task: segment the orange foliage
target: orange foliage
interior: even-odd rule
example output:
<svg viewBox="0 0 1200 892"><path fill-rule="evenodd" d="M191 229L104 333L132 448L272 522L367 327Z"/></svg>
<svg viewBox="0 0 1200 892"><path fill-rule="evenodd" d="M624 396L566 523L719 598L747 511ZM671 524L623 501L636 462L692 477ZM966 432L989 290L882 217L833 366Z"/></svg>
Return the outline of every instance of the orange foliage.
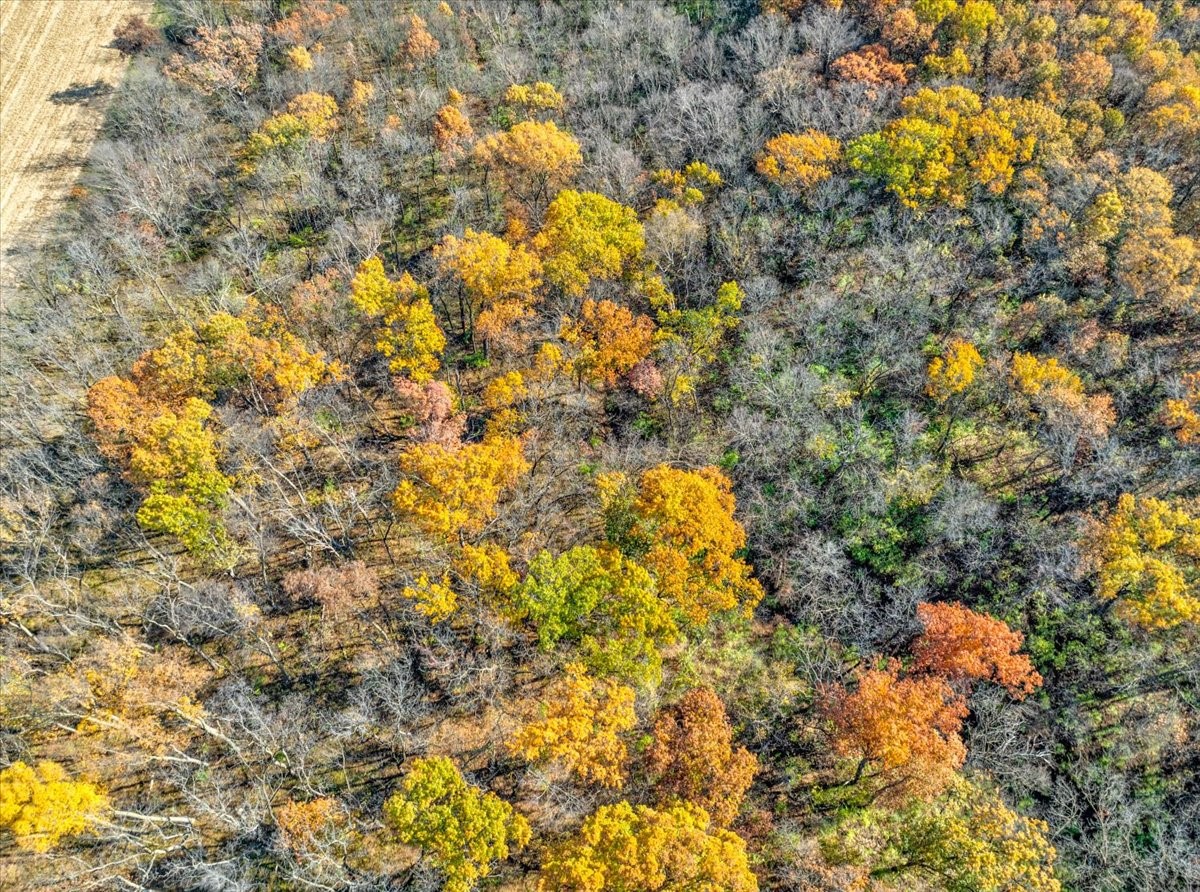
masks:
<svg viewBox="0 0 1200 892"><path fill-rule="evenodd" d="M907 84L908 80L904 65L891 60L887 47L880 44L870 44L839 58L830 65L831 72L837 79L857 81L875 85L890 84L901 86Z"/></svg>
<svg viewBox="0 0 1200 892"><path fill-rule="evenodd" d="M1024 635L1011 629L1002 621L973 611L958 603L922 604L916 609L925 630L914 645L914 669L930 672L951 680L989 680L1002 685L1020 700L1037 689L1043 681L1026 655L1019 653Z"/></svg>
<svg viewBox="0 0 1200 892"><path fill-rule="evenodd" d="M966 749L959 735L967 710L965 703L942 678L930 675L900 679L898 662L891 660L885 668L861 671L853 693L839 685L830 690L827 710L835 728L834 747L839 754L860 760L860 772L870 764L878 770L873 779L880 781L879 795L896 803L910 797L930 799L946 789L965 760Z"/></svg>
<svg viewBox="0 0 1200 892"><path fill-rule="evenodd" d="M563 340L577 347L578 353L571 365L577 377L597 385L611 386L623 375L648 356L653 345L655 325L651 319L643 315L634 316L630 310L611 301L585 299L578 320L565 320L560 334Z"/></svg>

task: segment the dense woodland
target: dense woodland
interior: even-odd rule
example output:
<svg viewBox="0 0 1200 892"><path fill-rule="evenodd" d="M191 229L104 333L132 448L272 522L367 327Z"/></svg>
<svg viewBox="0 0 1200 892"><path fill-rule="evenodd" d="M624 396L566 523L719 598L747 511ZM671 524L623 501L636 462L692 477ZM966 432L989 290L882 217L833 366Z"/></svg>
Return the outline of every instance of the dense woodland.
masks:
<svg viewBox="0 0 1200 892"><path fill-rule="evenodd" d="M5 299L0 466L0 886L60 890L350 890L1111 892L1200 888L1200 247L1200 6L1180 0L446 0L160 0L150 20L130 19L113 36L130 66L53 243L24 260L22 291Z"/></svg>

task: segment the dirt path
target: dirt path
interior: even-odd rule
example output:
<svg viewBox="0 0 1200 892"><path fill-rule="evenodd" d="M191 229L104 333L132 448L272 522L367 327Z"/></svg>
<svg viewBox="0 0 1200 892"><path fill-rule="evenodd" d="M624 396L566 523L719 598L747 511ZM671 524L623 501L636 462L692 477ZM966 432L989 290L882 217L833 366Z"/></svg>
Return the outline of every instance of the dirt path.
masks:
<svg viewBox="0 0 1200 892"><path fill-rule="evenodd" d="M101 123L106 96L117 86L125 65L119 53L110 47L114 27L131 12L147 13L151 5L143 0L0 0L0 287L12 277L11 262L18 253L37 243L75 180Z"/></svg>

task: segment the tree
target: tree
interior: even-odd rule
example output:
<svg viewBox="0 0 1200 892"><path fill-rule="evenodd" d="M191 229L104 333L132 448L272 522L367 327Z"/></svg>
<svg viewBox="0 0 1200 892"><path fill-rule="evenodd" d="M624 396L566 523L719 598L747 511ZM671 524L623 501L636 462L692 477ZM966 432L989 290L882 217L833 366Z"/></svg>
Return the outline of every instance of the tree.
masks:
<svg viewBox="0 0 1200 892"><path fill-rule="evenodd" d="M133 56L144 52L153 47L160 45L164 41L158 29L149 24L143 16L132 14L125 18L122 22L114 31L112 46L125 56Z"/></svg>
<svg viewBox="0 0 1200 892"><path fill-rule="evenodd" d="M455 449L431 442L413 445L400 456L400 469L406 476L394 492L393 501L397 509L431 535L442 537L479 533L495 515L500 497L515 485L530 467L523 455L522 442L515 437L495 436L478 443L469 443Z"/></svg>
<svg viewBox="0 0 1200 892"><path fill-rule="evenodd" d="M1015 165L1031 160L1038 142L1035 134L1022 132L1019 117L1013 108L996 99L985 108L979 96L964 87L952 86L937 90L923 89L901 101L903 116L889 123L880 131L857 138L846 149L851 167L881 181L906 205L915 208L938 202L962 207L973 188L980 187L992 194L1003 194L1014 176Z"/></svg>
<svg viewBox="0 0 1200 892"><path fill-rule="evenodd" d="M1024 635L1009 628L1004 622L973 611L958 602L935 604L923 603L918 605L917 614L925 629L913 646L914 670L933 673L949 680L988 680L1004 686L1020 700L1038 688L1042 681L1027 656L1019 653Z"/></svg>
<svg viewBox="0 0 1200 892"><path fill-rule="evenodd" d="M550 687L544 702L541 716L526 723L517 731L508 744L510 751L531 763L557 762L582 780L613 788L620 788L625 784L628 753L622 735L636 727L637 721L634 705L634 691L627 686L614 682L590 677L581 664L573 663L566 667L564 677Z"/></svg>
<svg viewBox="0 0 1200 892"><path fill-rule="evenodd" d="M565 320L559 334L561 339L577 348L577 352L569 365L578 380L586 380L598 386L613 386L619 379L650 354L654 344L655 326L649 317L642 315L635 316L629 309L607 300L596 301L589 298L584 300L578 320Z"/></svg>
<svg viewBox="0 0 1200 892"><path fill-rule="evenodd" d="M415 383L420 384L429 380L440 367L439 356L446 346L445 337L437 323L427 289L417 284L406 271L398 281L389 280L378 257L371 257L361 263L351 285L351 300L365 314L382 322L377 334L376 349L390 360L389 366L393 372L404 374Z"/></svg>
<svg viewBox="0 0 1200 892"><path fill-rule="evenodd" d="M740 608L748 613L762 597L762 587L750 575L750 568L737 555L746 545L745 531L734 517L735 503L729 479L716 468L687 471L661 465L642 474L636 495L631 502L613 501L608 508L610 527L627 527L613 530L623 548L641 557L641 563L654 575L659 591L690 624L704 625L712 612Z"/></svg>
<svg viewBox="0 0 1200 892"><path fill-rule="evenodd" d="M550 83L540 81L532 84L512 84L505 90L504 101L509 104L521 106L529 110L540 111L561 111L565 104L563 95Z"/></svg>
<svg viewBox="0 0 1200 892"><path fill-rule="evenodd" d="M995 794L959 778L945 795L932 803L916 803L900 811L869 810L842 823L821 838L825 856L831 863L861 865L887 888L912 888L911 883L929 881L934 888L955 892L1060 892L1061 885L1054 875L1055 850L1046 838L1047 824L1015 814Z"/></svg>
<svg viewBox="0 0 1200 892"><path fill-rule="evenodd" d="M431 580L427 574L422 573L417 578L414 586L405 586L401 592L403 597L414 602L415 609L434 623L440 622L450 617L456 612L458 605L457 595L449 585L449 576L443 576L441 580Z"/></svg>
<svg viewBox="0 0 1200 892"><path fill-rule="evenodd" d="M462 239L448 234L434 250L434 255L443 274L452 276L460 287L460 311L464 331L471 332L477 327L491 340L498 339L515 322L528 316L537 300L537 291L541 284L542 265L538 257L519 244L514 245L487 232L476 232L468 227Z"/></svg>
<svg viewBox="0 0 1200 892"><path fill-rule="evenodd" d="M1123 494L1108 515L1088 524L1084 546L1086 554L1098 577L1097 594L1104 601L1117 601L1119 614L1131 622L1149 630L1165 630L1200 619L1200 519L1161 499Z"/></svg>
<svg viewBox="0 0 1200 892"><path fill-rule="evenodd" d="M757 172L781 186L798 191L808 189L832 176L833 166L841 159L842 149L839 141L817 130L811 129L801 134L784 133L767 141L757 161Z"/></svg>
<svg viewBox="0 0 1200 892"><path fill-rule="evenodd" d="M948 788L967 753L959 735L968 708L943 679L935 676L899 677L899 665L893 660L883 669L868 669L858 672L857 685L853 692L837 684L827 692L827 713L834 726L834 749L841 755L858 759L855 780L862 779L868 766L874 766L878 773L870 777L874 790L873 797L899 803L911 798L930 799Z"/></svg>
<svg viewBox="0 0 1200 892"><path fill-rule="evenodd" d="M644 231L635 211L597 193L566 190L558 194L547 209L543 226L532 241L533 248L542 256L545 280L571 295L582 296L593 279L610 280L621 278L639 268L645 246Z"/></svg>
<svg viewBox="0 0 1200 892"><path fill-rule="evenodd" d="M65 769L54 761L41 761L35 767L18 760L0 773L0 827L12 833L19 847L38 853L46 853L59 844L64 838L86 832L97 824L110 809L108 797L104 791L92 783L70 780Z"/></svg>
<svg viewBox="0 0 1200 892"><path fill-rule="evenodd" d="M1167 399L1162 410L1163 422L1165 426L1172 430L1178 442L1182 445L1188 446L1200 443L1200 372L1194 372L1183 376L1180 386L1182 392L1180 397Z"/></svg>
<svg viewBox="0 0 1200 892"><path fill-rule="evenodd" d="M1016 352L1012 360L1012 375L1017 388L1032 399L1050 424L1065 423L1077 429L1084 437L1093 442L1101 442L1117 419L1111 397L1106 394L1089 396L1084 393L1083 383L1079 376L1064 367L1053 356L1042 361L1033 355Z"/></svg>
<svg viewBox="0 0 1200 892"><path fill-rule="evenodd" d="M513 126L510 130L485 137L476 144L474 156L479 163L498 172L508 186L521 200L530 205L539 204L548 197L549 192L560 188L570 181L582 163L582 156L578 141L551 121L523 121Z"/></svg>
<svg viewBox="0 0 1200 892"><path fill-rule="evenodd" d="M449 757L439 757L413 759L399 788L384 805L384 822L401 842L418 847L446 875L446 892L467 892L492 873L492 862L504 860L528 844L531 834L528 822L508 804L491 792L485 792L467 782Z"/></svg>
<svg viewBox="0 0 1200 892"><path fill-rule="evenodd" d="M903 64L893 61L890 57L888 48L881 44L870 44L840 57L830 64L830 70L833 76L841 80L857 81L875 85L892 84L904 87L908 82L908 75Z"/></svg>
<svg viewBox="0 0 1200 892"><path fill-rule="evenodd" d="M309 140L323 142L338 129L338 106L334 97L324 94L310 92L298 95L290 101L285 112L271 116L248 138L242 152L242 170L250 174L265 155L274 152L284 152Z"/></svg>
<svg viewBox="0 0 1200 892"><path fill-rule="evenodd" d="M975 346L969 342L958 338L953 338L947 346L944 356L936 357L929 363L927 393L936 400L943 401L952 395L966 390L973 382L978 371L983 365L983 360Z"/></svg>
<svg viewBox="0 0 1200 892"><path fill-rule="evenodd" d="M675 706L662 712L654 725L653 742L646 755L647 766L655 781L655 787L660 800L678 798L699 806L707 811L715 825L725 827L733 821L758 769L758 759L743 747L733 748L733 731L720 698L710 688L695 688L685 694Z"/></svg>
<svg viewBox="0 0 1200 892"><path fill-rule="evenodd" d="M429 32L425 20L418 15L414 14L409 17L409 31L402 50L405 67L409 70L415 69L418 65L426 63L436 55L440 48L440 44Z"/></svg>
<svg viewBox="0 0 1200 892"><path fill-rule="evenodd" d="M531 561L525 579L511 591L511 613L534 624L542 648L550 649L563 641L576 645L583 663L595 673L647 681L657 680L661 672L660 649L676 640L678 632L667 605L658 595L652 578L645 569L613 549L578 546L556 557L542 551Z"/></svg>
<svg viewBox="0 0 1200 892"><path fill-rule="evenodd" d="M251 91L256 84L258 72L258 57L263 47L263 27L257 23L245 22L234 22L226 26L216 28L200 27L190 48L194 58L190 61L181 55L174 55L163 70L167 75L188 84L206 96L225 91L242 97Z"/></svg>
<svg viewBox="0 0 1200 892"><path fill-rule="evenodd" d="M758 892L757 880L749 867L744 841L729 831L713 827L707 814L697 806L684 803L659 810L624 802L602 806L585 820L577 834L551 850L543 861L539 892L745 892Z"/></svg>
<svg viewBox="0 0 1200 892"><path fill-rule="evenodd" d="M465 156L470 143L474 136L473 128L468 118L461 109L462 97L456 91L452 91L451 99L458 98L458 102L451 101L439 108L435 115L433 123L433 133L435 145L451 167Z"/></svg>

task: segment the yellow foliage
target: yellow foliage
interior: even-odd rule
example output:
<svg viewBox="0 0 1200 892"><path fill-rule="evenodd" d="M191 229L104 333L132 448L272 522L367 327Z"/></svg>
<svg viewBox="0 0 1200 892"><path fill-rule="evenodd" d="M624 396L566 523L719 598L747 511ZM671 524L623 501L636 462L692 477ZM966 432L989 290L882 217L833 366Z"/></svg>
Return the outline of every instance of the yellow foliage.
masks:
<svg viewBox="0 0 1200 892"><path fill-rule="evenodd" d="M661 465L642 474L637 495L631 506L634 520L629 535L638 549L646 548L642 563L654 574L661 594L695 625L704 625L712 612L739 608L749 613L763 595L760 584L750 576L750 567L737 555L746 545L745 531L734 517L735 501L728 478L713 466L690 472Z"/></svg>
<svg viewBox="0 0 1200 892"><path fill-rule="evenodd" d="M641 315L635 317L631 311L608 300L595 301L589 298L584 301L579 318L575 320L565 319L559 335L566 342L576 347L578 351L570 366L579 380L587 380L595 384L611 386L638 363L649 355L654 343L654 322L648 317Z"/></svg>
<svg viewBox="0 0 1200 892"><path fill-rule="evenodd" d="M20 760L0 772L0 827L12 832L19 847L43 854L55 847L63 838L85 832L95 825L109 808L108 796L92 783L70 780L64 768L53 761L42 761L33 768Z"/></svg>
<svg viewBox="0 0 1200 892"><path fill-rule="evenodd" d="M823 836L820 847L830 863L861 865L873 876L894 878L887 888L909 888L908 883L917 882L920 872L940 878L939 888L980 892L1060 892L1061 886L1052 869L1057 854L1047 838L1048 825L1012 812L997 795L959 778L945 795L932 803L919 803L897 812L871 809L843 822Z"/></svg>
<svg viewBox="0 0 1200 892"><path fill-rule="evenodd" d="M559 193L548 208L543 226L533 240L533 246L543 257L545 280L572 295L581 296L593 278L612 280L629 273L639 265L645 246L644 231L635 211L597 193L566 190Z"/></svg>
<svg viewBox="0 0 1200 892"><path fill-rule="evenodd" d="M1100 522L1092 525L1084 548L1098 572L1097 595L1104 600L1118 599L1118 612L1133 623L1151 630L1169 629L1184 623L1200 620L1200 519L1162 500L1125 494L1120 497L1114 510Z"/></svg>
<svg viewBox="0 0 1200 892"><path fill-rule="evenodd" d="M516 572L512 570L508 553L499 546L492 544L485 544L480 546L464 545L454 565L455 570L462 579L477 586L482 594L493 598L508 593L520 582Z"/></svg>
<svg viewBox="0 0 1200 892"><path fill-rule="evenodd" d="M427 574L419 574L415 586L405 586L402 591L402 596L415 602L415 609L433 622L440 622L452 616L457 608L457 594L450 588L448 576L443 576L441 581L431 581Z"/></svg>
<svg viewBox="0 0 1200 892"><path fill-rule="evenodd" d="M839 141L817 130L811 129L801 134L784 133L767 141L757 161L757 169L759 173L781 186L801 190L810 188L832 176L833 166L841 159L842 149Z"/></svg>
<svg viewBox="0 0 1200 892"><path fill-rule="evenodd" d="M548 690L541 717L524 725L509 742L509 750L529 762L559 762L580 778L612 789L624 786L628 756L627 747L621 735L637 726L633 690L625 685L589 677L582 665L572 664L566 667L566 676Z"/></svg>
<svg viewBox="0 0 1200 892"><path fill-rule="evenodd" d="M544 194L547 189L563 185L573 176L583 162L579 142L567 132L559 129L553 121L525 121L517 124L508 131L490 135L479 141L474 150L475 157L481 164L498 170L505 178L510 188L521 193L523 198L530 200Z"/></svg>
<svg viewBox="0 0 1200 892"><path fill-rule="evenodd" d="M397 510L406 514L429 534L445 537L478 533L494 517L501 494L515 486L530 467L523 455L521 441L515 437L495 436L478 443L469 443L453 450L435 442L413 445L400 456L400 467L406 477L392 494Z"/></svg>
<svg viewBox="0 0 1200 892"><path fill-rule="evenodd" d="M524 106L530 108L544 110L561 110L564 105L564 99L561 93L551 84L539 81L533 84L514 84L509 86L504 95L504 101L511 104Z"/></svg>
<svg viewBox="0 0 1200 892"><path fill-rule="evenodd" d="M1183 377L1182 384L1182 393L1180 397L1166 400L1163 409L1163 421L1166 426L1174 431L1177 441L1183 445L1192 445L1200 443L1200 372L1194 372Z"/></svg>
<svg viewBox="0 0 1200 892"><path fill-rule="evenodd" d="M528 391L522 375L519 371L510 371L490 381L484 391L482 397L483 408L493 411L507 409L528 396Z"/></svg>
<svg viewBox="0 0 1200 892"><path fill-rule="evenodd" d="M294 69L300 71L308 71L312 69L313 65L312 55L306 47L298 45L289 48L285 54L288 60L289 65Z"/></svg>
<svg viewBox="0 0 1200 892"><path fill-rule="evenodd" d="M415 282L406 271L398 281L388 280L379 257L371 257L361 263L351 285L351 297L354 304L367 315L379 319L382 325L377 334L376 349L389 359L392 372L405 374L416 383L428 382L440 367L440 355L446 344L445 337L438 324L426 289Z"/></svg>
<svg viewBox="0 0 1200 892"><path fill-rule="evenodd" d="M1054 357L1039 361L1034 355L1017 352L1013 357L1012 363L1013 377L1018 387L1028 396L1036 396L1049 388L1060 388L1069 392L1083 393L1083 385L1079 376L1060 365Z"/></svg>
<svg viewBox="0 0 1200 892"><path fill-rule="evenodd" d="M520 244L513 244L488 232L477 232L468 228L462 239L448 234L434 249L434 255L442 272L452 276L460 285L467 299L468 319L464 321L468 331L475 325L490 339L498 338L517 321L527 317L538 298L536 293L541 284L542 265L540 259Z"/></svg>
<svg viewBox="0 0 1200 892"><path fill-rule="evenodd" d="M983 360L975 346L969 342L955 337L948 343L944 357L936 357L929 363L927 393L935 399L943 400L951 395L966 390L974 380L976 374L983 364Z"/></svg>
<svg viewBox="0 0 1200 892"><path fill-rule="evenodd" d="M744 841L731 831L714 827L703 808L686 803L658 809L623 802L599 807L584 823L574 836L550 850L543 862L538 892L702 892L758 892L757 879L750 869Z"/></svg>

